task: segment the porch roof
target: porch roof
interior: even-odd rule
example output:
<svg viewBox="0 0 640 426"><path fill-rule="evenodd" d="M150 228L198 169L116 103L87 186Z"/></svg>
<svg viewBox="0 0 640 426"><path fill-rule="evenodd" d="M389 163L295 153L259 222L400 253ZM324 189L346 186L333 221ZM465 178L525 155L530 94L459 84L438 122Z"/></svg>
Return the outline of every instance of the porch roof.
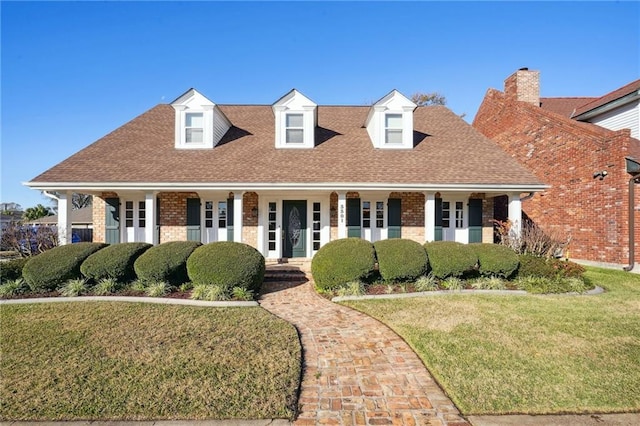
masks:
<svg viewBox="0 0 640 426"><path fill-rule="evenodd" d="M341 188L402 189L452 189L496 190L501 188L526 191L543 189L545 185L490 140L483 136L451 111L441 106L418 107L414 114L414 148L410 150L383 150L374 148L364 125L369 106L319 106L314 149L275 149L274 118L270 105L220 105L221 109L233 125L214 149L176 150L174 144L174 109L169 105L162 104L155 107L26 183L33 188L106 190L110 188L169 189L183 188L234 189L323 188L336 190Z"/></svg>

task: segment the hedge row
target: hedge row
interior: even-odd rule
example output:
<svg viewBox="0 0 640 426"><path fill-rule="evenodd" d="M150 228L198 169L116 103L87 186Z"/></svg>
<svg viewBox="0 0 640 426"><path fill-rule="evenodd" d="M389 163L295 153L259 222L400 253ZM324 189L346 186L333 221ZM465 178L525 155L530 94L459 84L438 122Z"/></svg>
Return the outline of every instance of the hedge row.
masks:
<svg viewBox="0 0 640 426"><path fill-rule="evenodd" d="M389 282L412 281L425 274L429 274L441 280L451 277L477 276L509 278L514 276L517 270L519 276L533 275L551 277L580 277L585 269L571 262L519 256L508 247L492 244L463 244L455 242L441 241L427 243L423 246L411 240L393 239L379 241L373 244L367 241L356 238L348 238L330 242L319 250L312 261L312 271L317 288L321 291L332 291L352 281L370 282L376 277L375 265L377 261L380 279Z"/></svg>
<svg viewBox="0 0 640 426"><path fill-rule="evenodd" d="M254 248L245 244L230 242L216 242L202 246L200 242L183 241L165 243L155 246L144 243L122 243L109 246L101 243L79 243L59 246L32 258L3 264L2 269L2 281L24 277L32 292L45 292L57 290L69 280L83 277L95 282L105 278L113 278L121 282L131 281L137 279L147 282L163 281L173 285L178 285L190 281L201 284L215 284L229 290L238 287L254 291L258 290L264 278L265 266L264 257Z"/></svg>

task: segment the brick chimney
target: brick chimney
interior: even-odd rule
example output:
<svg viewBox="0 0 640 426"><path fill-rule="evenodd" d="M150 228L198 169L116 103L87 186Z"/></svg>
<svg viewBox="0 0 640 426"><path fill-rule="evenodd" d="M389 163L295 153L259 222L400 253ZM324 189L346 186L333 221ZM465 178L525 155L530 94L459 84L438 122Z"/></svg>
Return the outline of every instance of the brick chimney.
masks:
<svg viewBox="0 0 640 426"><path fill-rule="evenodd" d="M539 75L539 71L531 71L527 68L522 68L518 70L504 81L504 91L507 98L530 103L536 106L540 106Z"/></svg>

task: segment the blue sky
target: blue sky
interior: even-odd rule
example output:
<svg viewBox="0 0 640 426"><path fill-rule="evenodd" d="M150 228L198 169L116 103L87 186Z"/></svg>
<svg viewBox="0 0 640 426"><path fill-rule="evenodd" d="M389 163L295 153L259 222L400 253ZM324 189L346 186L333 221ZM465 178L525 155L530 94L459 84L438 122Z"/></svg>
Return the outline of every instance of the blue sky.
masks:
<svg viewBox="0 0 640 426"><path fill-rule="evenodd" d="M1 202L19 202L24 208L48 201L40 193L20 185L157 104L170 102L192 86L214 101L223 104L270 104L294 87L319 104L368 104L396 88L408 96L417 91L443 93L450 108L471 122L488 87L502 89L503 79L522 66L541 71L541 96L600 96L640 77L640 5L636 2L350 2L275 2L1 2Z"/></svg>

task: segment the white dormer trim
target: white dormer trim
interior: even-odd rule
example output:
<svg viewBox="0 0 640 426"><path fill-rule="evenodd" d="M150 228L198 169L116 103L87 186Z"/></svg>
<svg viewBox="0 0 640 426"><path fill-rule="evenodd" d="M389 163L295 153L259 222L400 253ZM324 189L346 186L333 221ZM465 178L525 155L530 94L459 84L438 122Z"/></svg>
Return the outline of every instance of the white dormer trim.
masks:
<svg viewBox="0 0 640 426"><path fill-rule="evenodd" d="M396 90L393 90L378 101L372 106L366 119L365 126L372 142L375 148L386 149L413 149L413 113L417 105Z"/></svg>
<svg viewBox="0 0 640 426"><path fill-rule="evenodd" d="M175 111L175 149L210 149L217 145L227 131L231 128L231 123L217 105L192 88L176 99L171 104ZM199 137L198 129L202 127L202 137ZM192 127L188 126L190 116L194 119L191 121ZM189 133L193 139L189 140Z"/></svg>
<svg viewBox="0 0 640 426"><path fill-rule="evenodd" d="M290 149L311 148L315 147L315 129L317 125L317 104L295 89L293 89L273 104L272 108L274 112L275 120L275 144L276 148ZM302 138L299 137L301 129Z"/></svg>

